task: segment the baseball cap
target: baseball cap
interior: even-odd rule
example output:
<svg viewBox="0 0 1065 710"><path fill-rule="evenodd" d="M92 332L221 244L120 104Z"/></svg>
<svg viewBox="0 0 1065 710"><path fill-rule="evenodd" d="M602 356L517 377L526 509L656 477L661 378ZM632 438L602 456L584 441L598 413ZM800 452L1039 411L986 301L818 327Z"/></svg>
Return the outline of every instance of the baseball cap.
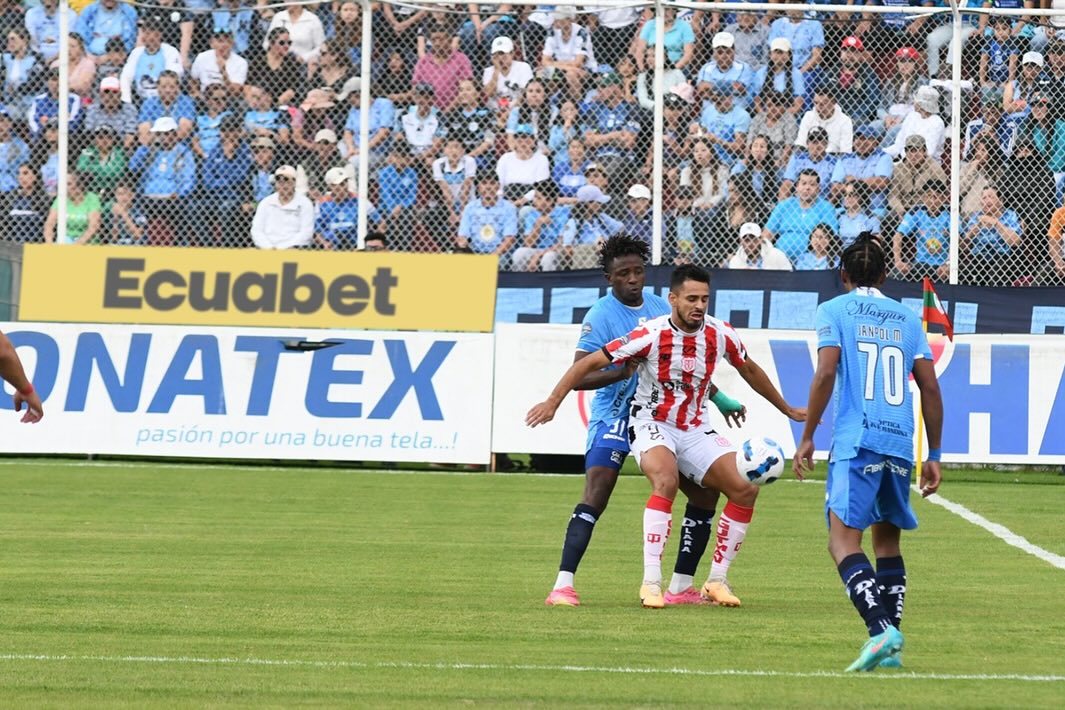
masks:
<svg viewBox="0 0 1065 710"><path fill-rule="evenodd" d="M810 129L807 135L807 142L812 141L828 141L829 137L828 132L823 127L817 126L811 129Z"/></svg>
<svg viewBox="0 0 1065 710"><path fill-rule="evenodd" d="M219 26L215 26L212 31L213 36L232 36L232 30L227 26L221 25Z"/></svg>
<svg viewBox="0 0 1065 710"><path fill-rule="evenodd" d="M923 187L923 191L948 192L948 187L942 180L936 179L931 179L926 181Z"/></svg>
<svg viewBox="0 0 1065 710"><path fill-rule="evenodd" d="M327 185L334 185L348 182L349 176L344 167L332 167L325 174L324 179Z"/></svg>
<svg viewBox="0 0 1065 710"><path fill-rule="evenodd" d="M114 126L109 124L101 124L96 127L94 132L98 135L103 134L109 134L112 136L117 136L118 132Z"/></svg>
<svg viewBox="0 0 1065 710"><path fill-rule="evenodd" d="M651 192L647 186L640 184L634 184L629 189L626 196L633 199L644 199L649 200L653 198Z"/></svg>
<svg viewBox="0 0 1065 710"><path fill-rule="evenodd" d="M320 143L327 142L331 144L337 144L337 135L333 130L326 128L327 129L322 129L317 132L314 137L314 143Z"/></svg>
<svg viewBox="0 0 1065 710"><path fill-rule="evenodd" d="M613 71L600 76L598 83L601 86L619 85L622 83L619 75Z"/></svg>
<svg viewBox="0 0 1065 710"><path fill-rule="evenodd" d="M869 124L864 124L856 127L854 130L854 135L859 137L870 138L874 138L880 135L880 130L875 125Z"/></svg>
<svg viewBox="0 0 1065 710"><path fill-rule="evenodd" d="M518 123L513 130L513 135L534 136L535 132L533 125L526 123Z"/></svg>
<svg viewBox="0 0 1065 710"><path fill-rule="evenodd" d="M321 89L315 89L308 92L305 100L301 103L300 108L304 111L321 108L332 108L336 105L332 98L331 93Z"/></svg>
<svg viewBox="0 0 1065 710"><path fill-rule="evenodd" d="M604 204L609 202L611 198L603 193L601 189L594 185L586 184L578 189L576 196L577 202L595 202L600 204Z"/></svg>
<svg viewBox="0 0 1065 710"><path fill-rule="evenodd" d="M981 104L984 106L1001 106L1003 98L1001 93L996 90L992 89L984 92L981 97Z"/></svg>
<svg viewBox="0 0 1065 710"><path fill-rule="evenodd" d="M752 236L760 238L762 232L760 228L756 223L751 222L747 222L742 224L739 231L740 238Z"/></svg>
<svg viewBox="0 0 1065 710"><path fill-rule="evenodd" d="M687 102L680 96L674 93L667 93L663 98L664 107L675 108L683 108L687 106Z"/></svg>
<svg viewBox="0 0 1065 710"><path fill-rule="evenodd" d="M861 39L855 36L848 36L843 39L840 46L844 49L851 49L857 51L864 51L864 45Z"/></svg>
<svg viewBox="0 0 1065 710"><path fill-rule="evenodd" d="M433 86L428 83L422 82L414 86L414 94L431 95L429 96L435 95L435 90Z"/></svg>
<svg viewBox="0 0 1065 710"><path fill-rule="evenodd" d="M588 163L584 170L585 176L589 175L592 172L597 172L603 175L606 175L604 168L596 162Z"/></svg>
<svg viewBox="0 0 1065 710"><path fill-rule="evenodd" d="M712 40L712 48L716 49L720 47L730 48L734 48L734 37L731 33L722 31L715 34Z"/></svg>
<svg viewBox="0 0 1065 710"><path fill-rule="evenodd" d="M576 8L573 6L556 6L551 14L553 20L572 20L576 18L577 14Z"/></svg>
<svg viewBox="0 0 1065 710"><path fill-rule="evenodd" d="M286 177L295 180L297 177L297 171L292 165L282 165L275 170L273 174L276 177Z"/></svg>
<svg viewBox="0 0 1065 710"><path fill-rule="evenodd" d="M770 44L770 51L785 51L789 52L793 49L790 40L785 37L779 37L772 40Z"/></svg>
<svg viewBox="0 0 1065 710"><path fill-rule="evenodd" d="M1022 58L1022 65L1027 64L1035 64L1040 67L1044 67L1044 58L1039 52L1029 51L1024 54Z"/></svg>
<svg viewBox="0 0 1065 710"><path fill-rule="evenodd" d="M100 85L100 91L120 91L121 87L119 79L114 76L109 76L102 79Z"/></svg>
<svg viewBox="0 0 1065 710"><path fill-rule="evenodd" d="M927 150L927 145L926 140L923 136L917 135L910 135L905 142L905 148L919 147L923 150Z"/></svg>
<svg viewBox="0 0 1065 710"><path fill-rule="evenodd" d="M514 51L514 45L512 39L509 37L501 35L494 39L491 44L491 54L502 53L509 53Z"/></svg>
<svg viewBox="0 0 1065 710"><path fill-rule="evenodd" d="M898 49L895 54L896 59L906 58L914 60L918 60L921 56L914 47L907 46Z"/></svg>
<svg viewBox="0 0 1065 710"><path fill-rule="evenodd" d="M361 78L357 76L347 79L341 87L340 91L335 94L336 101L343 101L353 94L359 94L361 90Z"/></svg>
<svg viewBox="0 0 1065 710"><path fill-rule="evenodd" d="M276 147L274 142L269 136L260 136L253 139L250 144L250 147L255 148L267 148L272 149Z"/></svg>
<svg viewBox="0 0 1065 710"><path fill-rule="evenodd" d="M150 129L150 133L163 133L177 130L178 126L176 122L172 117L166 116L162 116L155 120Z"/></svg>

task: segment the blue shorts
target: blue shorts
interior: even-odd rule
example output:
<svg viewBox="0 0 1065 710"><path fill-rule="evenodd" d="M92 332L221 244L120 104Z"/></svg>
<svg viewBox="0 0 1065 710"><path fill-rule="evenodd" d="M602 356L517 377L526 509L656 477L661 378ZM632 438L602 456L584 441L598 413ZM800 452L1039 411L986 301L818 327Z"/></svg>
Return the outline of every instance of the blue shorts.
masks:
<svg viewBox="0 0 1065 710"><path fill-rule="evenodd" d="M910 487L913 463L905 459L885 455L860 448L854 458L829 461L826 488L825 516L828 523L830 510L848 527L864 530L875 523L886 522L907 530L917 528L918 522L909 503Z"/></svg>
<svg viewBox="0 0 1065 710"><path fill-rule="evenodd" d="M585 470L594 467L605 467L619 472L630 449L627 431L628 417L623 417L615 420L604 422L596 422L589 430L585 461Z"/></svg>

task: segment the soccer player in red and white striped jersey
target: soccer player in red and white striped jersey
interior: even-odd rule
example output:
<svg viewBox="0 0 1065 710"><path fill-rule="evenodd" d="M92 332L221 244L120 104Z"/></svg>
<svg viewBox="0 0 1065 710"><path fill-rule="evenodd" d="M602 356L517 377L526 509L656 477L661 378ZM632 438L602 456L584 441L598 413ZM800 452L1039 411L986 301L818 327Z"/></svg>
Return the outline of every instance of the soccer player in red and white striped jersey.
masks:
<svg viewBox="0 0 1065 710"><path fill-rule="evenodd" d="M705 423L705 400L717 363L724 360L736 369L751 387L790 419L805 421L805 409L790 406L762 370L748 355L733 327L722 321L705 315L709 300L709 274L699 266L683 265L672 272L669 297L671 313L648 322L596 352L576 361L558 383L547 400L531 409L525 420L531 427L551 420L563 399L585 375L612 363L638 360L638 383L630 414L629 431L630 446L653 489L644 511L644 580L639 594L644 607L663 607L661 557L670 532L672 507L681 474L702 486L718 489L729 501L719 518L716 548L709 578L702 591L705 597L725 606L740 606L727 581L727 569L740 548L752 516L758 488L738 473L731 443Z"/></svg>

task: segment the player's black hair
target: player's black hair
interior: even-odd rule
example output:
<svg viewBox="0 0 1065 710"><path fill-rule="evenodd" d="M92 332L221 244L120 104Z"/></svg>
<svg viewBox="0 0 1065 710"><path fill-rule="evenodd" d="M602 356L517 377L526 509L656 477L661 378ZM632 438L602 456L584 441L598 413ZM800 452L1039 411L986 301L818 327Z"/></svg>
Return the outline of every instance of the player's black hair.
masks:
<svg viewBox="0 0 1065 710"><path fill-rule="evenodd" d="M710 280L709 272L705 269L699 266L692 264L685 264L677 267L672 273L670 281L670 291L676 293L686 281L694 281L709 284Z"/></svg>
<svg viewBox="0 0 1065 710"><path fill-rule="evenodd" d="M651 258L650 247L644 240L622 233L618 233L606 240L600 252L600 265L604 272L609 274L615 259L625 256L639 256L646 264Z"/></svg>
<svg viewBox="0 0 1065 710"><path fill-rule="evenodd" d="M886 255L881 241L878 235L866 231L859 234L855 241L844 250L841 259L841 265L849 280L854 286L863 287L873 287L878 286L886 275L887 265Z"/></svg>

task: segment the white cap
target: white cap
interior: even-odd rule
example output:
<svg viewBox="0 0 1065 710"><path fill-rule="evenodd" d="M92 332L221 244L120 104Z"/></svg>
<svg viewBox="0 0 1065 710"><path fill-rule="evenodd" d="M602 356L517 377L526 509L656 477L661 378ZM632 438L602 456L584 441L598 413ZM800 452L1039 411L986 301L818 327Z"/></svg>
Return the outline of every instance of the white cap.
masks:
<svg viewBox="0 0 1065 710"><path fill-rule="evenodd" d="M577 14L576 8L573 6L560 5L555 7L552 13L552 20L572 20L576 18Z"/></svg>
<svg viewBox="0 0 1065 710"><path fill-rule="evenodd" d="M1035 64L1040 67L1044 67L1044 58L1039 52L1029 51L1024 54L1022 58L1022 65L1027 64Z"/></svg>
<svg viewBox="0 0 1065 710"><path fill-rule="evenodd" d="M166 116L162 116L155 120L150 129L150 133L163 133L177 130L178 126L176 122L172 117Z"/></svg>
<svg viewBox="0 0 1065 710"><path fill-rule="evenodd" d="M121 87L119 79L114 76L109 76L102 79L100 85L100 91L120 91Z"/></svg>
<svg viewBox="0 0 1065 710"><path fill-rule="evenodd" d="M750 236L761 236L762 231L756 223L748 222L741 225L739 232L739 237Z"/></svg>
<svg viewBox="0 0 1065 710"><path fill-rule="evenodd" d="M500 35L494 39L491 44L491 54L500 53L510 53L514 51L513 41L509 37Z"/></svg>
<svg viewBox="0 0 1065 710"><path fill-rule="evenodd" d="M333 167L326 172L324 178L327 185L334 185L344 183L349 180L349 176L344 167Z"/></svg>
<svg viewBox="0 0 1065 710"><path fill-rule="evenodd" d="M328 142L336 145L338 138L336 132L330 129L326 128L320 130L314 135L314 143Z"/></svg>
<svg viewBox="0 0 1065 710"><path fill-rule="evenodd" d="M792 46L790 40L785 37L777 37L770 42L770 51L783 51L792 52Z"/></svg>
<svg viewBox="0 0 1065 710"><path fill-rule="evenodd" d="M634 199L642 199L651 200L652 196L651 192L647 186L640 184L634 184L629 189L627 193L627 197Z"/></svg>
<svg viewBox="0 0 1065 710"><path fill-rule="evenodd" d="M939 114L939 105L940 95L938 91L933 87L927 85L918 88L915 94L915 98L914 103L921 108L931 114Z"/></svg>
<svg viewBox="0 0 1065 710"><path fill-rule="evenodd" d="M292 165L282 165L275 170L273 174L276 177L286 177L295 180L297 177L297 171Z"/></svg>
<svg viewBox="0 0 1065 710"><path fill-rule="evenodd" d="M576 196L577 202L596 202L602 204L608 203L611 198L603 193L599 187L591 184L582 185L577 191Z"/></svg>
<svg viewBox="0 0 1065 710"><path fill-rule="evenodd" d="M712 48L715 49L721 47L732 48L734 45L734 37L731 33L722 31L715 34L712 40Z"/></svg>

